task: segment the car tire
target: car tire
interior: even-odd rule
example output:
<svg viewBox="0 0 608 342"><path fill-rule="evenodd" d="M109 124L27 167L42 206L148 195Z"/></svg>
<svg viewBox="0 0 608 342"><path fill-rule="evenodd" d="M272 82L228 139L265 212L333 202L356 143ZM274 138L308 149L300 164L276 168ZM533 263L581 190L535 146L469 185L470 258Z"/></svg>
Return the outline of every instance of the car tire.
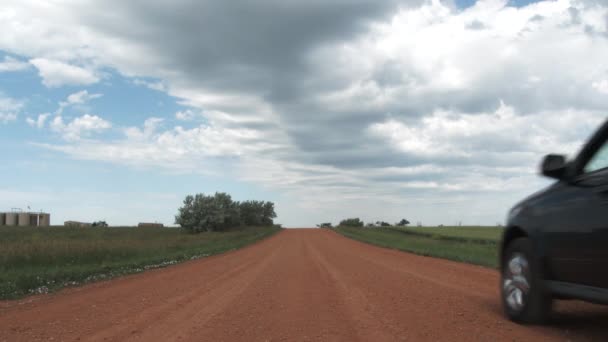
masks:
<svg viewBox="0 0 608 342"><path fill-rule="evenodd" d="M527 238L517 238L509 243L503 256L501 274L501 281L500 285L502 302L505 313L509 319L518 323L539 324L546 322L550 314L552 305L552 299L549 293L545 289L542 265L535 255L531 240Z"/></svg>

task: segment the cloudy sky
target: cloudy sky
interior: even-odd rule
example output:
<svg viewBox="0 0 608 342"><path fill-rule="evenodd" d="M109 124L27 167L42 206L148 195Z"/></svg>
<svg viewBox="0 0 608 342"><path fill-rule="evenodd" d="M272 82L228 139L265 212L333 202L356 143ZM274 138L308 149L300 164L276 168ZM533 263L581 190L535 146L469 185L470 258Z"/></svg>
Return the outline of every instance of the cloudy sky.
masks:
<svg viewBox="0 0 608 342"><path fill-rule="evenodd" d="M395 222L403 217L424 224L501 224L512 203L550 183L536 174L540 158L551 151L572 155L608 114L608 3L603 0L307 0L208 1L4 0L0 10L0 166L0 209L27 208L49 210L56 225L68 219L105 220L114 225L151 221L173 224L173 216L186 193L226 191L238 200L261 199L275 201L280 223L289 226L307 226L348 217Z"/></svg>

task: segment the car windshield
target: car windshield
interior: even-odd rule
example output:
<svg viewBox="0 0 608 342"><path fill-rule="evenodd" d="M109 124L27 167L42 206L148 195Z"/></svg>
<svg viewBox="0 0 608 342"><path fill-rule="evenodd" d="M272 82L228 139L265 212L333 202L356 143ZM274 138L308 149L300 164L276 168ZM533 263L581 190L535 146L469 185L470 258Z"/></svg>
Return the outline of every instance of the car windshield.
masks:
<svg viewBox="0 0 608 342"><path fill-rule="evenodd" d="M592 172L608 168L608 143L604 143L600 149L595 153L591 159L584 168L584 172Z"/></svg>

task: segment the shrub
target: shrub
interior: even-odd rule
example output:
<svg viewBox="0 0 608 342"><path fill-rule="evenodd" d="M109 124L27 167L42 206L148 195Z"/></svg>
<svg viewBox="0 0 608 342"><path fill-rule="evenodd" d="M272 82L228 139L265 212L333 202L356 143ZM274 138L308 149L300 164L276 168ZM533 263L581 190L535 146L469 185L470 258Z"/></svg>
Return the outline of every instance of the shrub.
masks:
<svg viewBox="0 0 608 342"><path fill-rule="evenodd" d="M395 225L400 226L406 226L411 223L408 220L404 219L403 219L400 221Z"/></svg>
<svg viewBox="0 0 608 342"><path fill-rule="evenodd" d="M358 218L348 218L341 221L340 222L339 226L352 227L363 227L365 223Z"/></svg>

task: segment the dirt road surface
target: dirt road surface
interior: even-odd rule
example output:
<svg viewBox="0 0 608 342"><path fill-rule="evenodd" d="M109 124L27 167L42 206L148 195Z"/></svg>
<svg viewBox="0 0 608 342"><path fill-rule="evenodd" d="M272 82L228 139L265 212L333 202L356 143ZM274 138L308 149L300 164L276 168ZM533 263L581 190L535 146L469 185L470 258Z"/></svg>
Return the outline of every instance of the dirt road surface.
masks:
<svg viewBox="0 0 608 342"><path fill-rule="evenodd" d="M519 326L503 319L498 298L498 274L490 269L384 249L351 240L330 231L329 230L287 230L256 244L237 251L117 279L16 301L0 302L0 341L261 341L569 341L608 340L608 311L605 307L577 302L559 302L553 325L542 327Z"/></svg>

